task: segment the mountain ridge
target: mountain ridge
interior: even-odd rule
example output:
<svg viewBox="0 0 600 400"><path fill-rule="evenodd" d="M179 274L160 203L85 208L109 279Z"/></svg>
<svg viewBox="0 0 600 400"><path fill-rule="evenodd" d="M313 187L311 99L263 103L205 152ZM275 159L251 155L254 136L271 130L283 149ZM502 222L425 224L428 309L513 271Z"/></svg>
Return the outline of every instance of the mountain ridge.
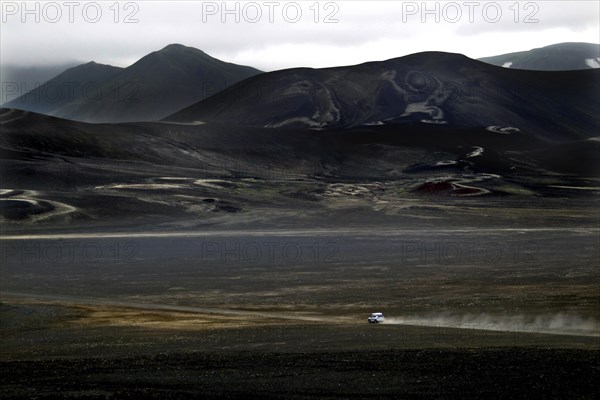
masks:
<svg viewBox="0 0 600 400"><path fill-rule="evenodd" d="M347 67L316 69L297 68L265 73L245 80L213 96L184 109L164 119L173 122L191 122L196 121L268 127L335 129L371 124L420 121L449 124L460 127L495 126L513 127L550 140L586 138L598 123L596 107L600 107L600 71L578 71L556 72L514 70L501 68L454 53L424 52L378 62L369 62ZM555 115L562 113L564 109L573 111L558 123Z"/></svg>
<svg viewBox="0 0 600 400"><path fill-rule="evenodd" d="M600 68L600 44L580 42L564 42L524 51L514 52L499 55L480 58L478 60L498 66L514 69L520 69L544 71L584 70L596 68Z"/></svg>
<svg viewBox="0 0 600 400"><path fill-rule="evenodd" d="M118 73L108 76L95 76L89 78L73 72L86 71L91 66L103 65L92 62L80 65L77 70L70 69L47 82L35 91L3 105L3 107L21 109L84 122L129 122L159 119L190 104L194 103L242 79L262 72L250 67L227 63L212 57L200 50L178 44L171 44L160 50L148 54L126 68L110 67L117 68ZM93 85L96 91L86 96L79 93L68 101L55 102L42 96L50 85L65 86L65 75L70 82L82 83L81 86ZM41 100L34 102L28 100L33 96Z"/></svg>

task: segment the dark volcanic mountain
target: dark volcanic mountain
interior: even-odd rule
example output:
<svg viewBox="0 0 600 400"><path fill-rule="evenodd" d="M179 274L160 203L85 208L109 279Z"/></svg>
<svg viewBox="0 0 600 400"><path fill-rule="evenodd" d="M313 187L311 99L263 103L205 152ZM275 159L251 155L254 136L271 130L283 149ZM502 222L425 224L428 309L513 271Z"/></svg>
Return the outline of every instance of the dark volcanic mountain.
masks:
<svg viewBox="0 0 600 400"><path fill-rule="evenodd" d="M380 62L372 62L354 66L322 69L298 68L267 73L247 79L216 95L169 116L166 120L180 122L202 121L266 127L329 128L336 129L394 122L399 123L427 122L433 124L446 124L460 129L481 127L504 134L519 131L550 142L588 138L594 135L599 122L600 96L600 71L541 72L513 70L493 66L456 54L433 52L426 52Z"/></svg>
<svg viewBox="0 0 600 400"><path fill-rule="evenodd" d="M68 107L72 103L82 98L93 99L98 91L98 86L100 82L106 82L120 73L122 68L90 62L69 69L41 85L37 88L12 101L5 104L7 106L49 115L61 115L64 109Z"/></svg>
<svg viewBox="0 0 600 400"><path fill-rule="evenodd" d="M261 73L253 68L224 62L214 58L197 49L176 44L172 44L159 51L151 53L127 68L122 69L90 63L69 70L48 82L37 90L4 105L8 107L32 111L74 120L90 122L119 122L157 120L182 108L205 98L243 79ZM57 88L62 90L62 95L57 99L52 97ZM69 92L69 87L76 87L74 95Z"/></svg>
<svg viewBox="0 0 600 400"><path fill-rule="evenodd" d="M600 45L591 43L561 43L526 51L518 52L489 57L481 58L479 60L493 65L516 69L548 71L583 70L600 68Z"/></svg>

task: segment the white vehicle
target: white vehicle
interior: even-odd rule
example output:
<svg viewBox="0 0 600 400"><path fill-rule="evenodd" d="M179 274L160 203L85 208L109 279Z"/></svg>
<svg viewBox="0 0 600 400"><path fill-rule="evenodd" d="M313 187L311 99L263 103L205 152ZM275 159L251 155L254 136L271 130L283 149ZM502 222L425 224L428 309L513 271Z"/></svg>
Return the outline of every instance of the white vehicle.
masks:
<svg viewBox="0 0 600 400"><path fill-rule="evenodd" d="M379 312L373 312L369 318L368 316L368 322L371 323L383 323L385 319L383 313Z"/></svg>

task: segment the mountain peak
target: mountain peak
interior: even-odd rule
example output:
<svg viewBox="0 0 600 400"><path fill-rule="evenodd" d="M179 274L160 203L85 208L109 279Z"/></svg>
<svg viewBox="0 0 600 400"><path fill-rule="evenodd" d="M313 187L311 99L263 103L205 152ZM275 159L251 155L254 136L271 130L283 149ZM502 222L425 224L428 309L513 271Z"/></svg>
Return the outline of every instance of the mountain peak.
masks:
<svg viewBox="0 0 600 400"><path fill-rule="evenodd" d="M464 55L459 53L455 53L438 51L425 51L411 54L389 60L392 61L413 62L421 64L437 63L454 62L472 62L473 60Z"/></svg>
<svg viewBox="0 0 600 400"><path fill-rule="evenodd" d="M192 48L178 43L172 43L166 46L162 49L160 51L172 49L179 49Z"/></svg>
<svg viewBox="0 0 600 400"><path fill-rule="evenodd" d="M140 59L128 68L155 68L157 64L170 65L181 63L189 63L222 62L214 58L197 48L185 46L181 44L174 43L168 45L161 49L148 54Z"/></svg>
<svg viewBox="0 0 600 400"><path fill-rule="evenodd" d="M95 71L117 71L122 69L122 68L109 65L105 64L101 64L94 61L89 61L91 62L84 63L73 67L66 70L65 72L72 71L70 72L78 71L82 72L84 71L88 72Z"/></svg>
<svg viewBox="0 0 600 400"><path fill-rule="evenodd" d="M200 54L208 56L206 53L199 49L192 47L186 46L178 43L174 43L166 46L160 50L156 52L160 54L165 53L173 54L174 53L185 53L183 52L191 53Z"/></svg>

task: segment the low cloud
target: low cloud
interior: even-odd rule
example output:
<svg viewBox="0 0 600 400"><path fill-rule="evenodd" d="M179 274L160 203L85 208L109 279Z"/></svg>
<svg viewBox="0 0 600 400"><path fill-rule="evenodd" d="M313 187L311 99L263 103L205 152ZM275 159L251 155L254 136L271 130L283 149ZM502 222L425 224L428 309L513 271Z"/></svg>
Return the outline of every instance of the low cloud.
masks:
<svg viewBox="0 0 600 400"><path fill-rule="evenodd" d="M126 8L122 1L118 12L111 8L112 2L101 2L101 18L92 23L90 18L95 16L89 7L87 16L82 11L88 2L82 1L73 14L73 21L69 22L69 14L62 2L53 2L61 8L61 18L56 21L57 15L53 8L43 8L49 2L28 2L29 12L23 12L21 2L4 1L1 29L2 63L17 65L56 64L75 59L124 66L129 65L146 54L172 43L180 43L199 48L216 57L269 70L297 66L331 66L397 57L419 51L438 50L463 53L473 58L527 49L567 41L598 41L598 2L582 1L553 1L531 2L536 8L525 8L524 2L519 2L518 21L514 22L513 2L494 2L502 7L502 18L492 23L494 6L488 7L486 16L481 11L489 2L477 2L472 22L464 2L356 1L311 1L280 1L270 17L268 2L225 2L185 2L137 1L134 8ZM540 20L536 23L523 22L527 16ZM296 21L296 10L301 14Z"/></svg>

